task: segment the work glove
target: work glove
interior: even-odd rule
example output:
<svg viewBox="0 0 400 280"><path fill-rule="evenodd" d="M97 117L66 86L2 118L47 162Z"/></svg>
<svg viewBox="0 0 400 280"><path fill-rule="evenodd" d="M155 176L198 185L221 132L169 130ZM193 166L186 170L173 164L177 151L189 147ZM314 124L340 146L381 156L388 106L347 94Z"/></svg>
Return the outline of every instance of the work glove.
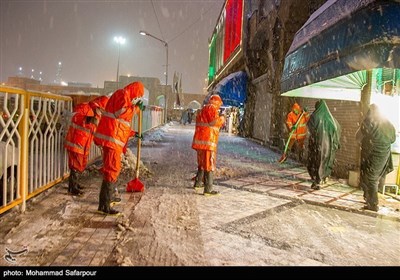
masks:
<svg viewBox="0 0 400 280"><path fill-rule="evenodd" d="M291 131L295 131L297 128L298 127L294 125L294 127L293 125Z"/></svg>
<svg viewBox="0 0 400 280"><path fill-rule="evenodd" d="M138 106L141 111L144 111L145 109L145 105L143 104L143 100L142 102L141 100L137 102L136 105L137 106Z"/></svg>
<svg viewBox="0 0 400 280"><path fill-rule="evenodd" d="M140 135L138 132L135 132L135 137L140 139L143 140L144 140L143 134Z"/></svg>
<svg viewBox="0 0 400 280"><path fill-rule="evenodd" d="M95 117L86 117L86 121L87 123L91 123L97 126L99 122L99 120Z"/></svg>
<svg viewBox="0 0 400 280"><path fill-rule="evenodd" d="M305 111L303 112L308 112L309 111L307 106L305 106L303 110Z"/></svg>

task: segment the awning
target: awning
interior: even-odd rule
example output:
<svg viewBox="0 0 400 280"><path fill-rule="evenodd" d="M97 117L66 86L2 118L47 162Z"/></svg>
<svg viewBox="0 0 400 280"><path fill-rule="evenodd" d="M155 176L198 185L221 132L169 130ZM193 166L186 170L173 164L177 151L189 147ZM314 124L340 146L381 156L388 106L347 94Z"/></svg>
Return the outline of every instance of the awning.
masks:
<svg viewBox="0 0 400 280"><path fill-rule="evenodd" d="M244 71L240 71L231 74L224 78L214 87L213 92L218 92L223 102L223 106L229 106L242 107L246 101L247 91L247 75Z"/></svg>
<svg viewBox="0 0 400 280"><path fill-rule="evenodd" d="M313 14L303 27L297 33L286 57L281 82L281 91L283 96L298 96L324 98L323 94L329 99L355 100L357 94L359 95L363 86L362 70L383 69L388 68L392 69L400 68L400 0L389 1L369 0L362 1L356 0L330 0ZM323 93L316 94L323 87ZM349 94L343 97L341 93Z"/></svg>

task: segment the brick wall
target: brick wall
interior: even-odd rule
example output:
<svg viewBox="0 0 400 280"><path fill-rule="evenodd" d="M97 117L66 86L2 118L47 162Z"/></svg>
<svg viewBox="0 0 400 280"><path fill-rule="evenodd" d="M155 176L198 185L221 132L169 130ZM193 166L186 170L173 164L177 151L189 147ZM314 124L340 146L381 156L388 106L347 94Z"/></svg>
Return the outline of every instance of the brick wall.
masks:
<svg viewBox="0 0 400 280"><path fill-rule="evenodd" d="M355 138L355 134L360 124L361 116L360 103L352 101L330 100L325 100L332 114L337 120L341 126L342 130L341 140L340 141L341 147L336 154L336 160L332 176L333 175L342 178L348 178L348 171L353 170L358 170L359 166L360 146ZM304 98L298 100L301 105L309 108L310 114L314 109L316 99L308 99Z"/></svg>

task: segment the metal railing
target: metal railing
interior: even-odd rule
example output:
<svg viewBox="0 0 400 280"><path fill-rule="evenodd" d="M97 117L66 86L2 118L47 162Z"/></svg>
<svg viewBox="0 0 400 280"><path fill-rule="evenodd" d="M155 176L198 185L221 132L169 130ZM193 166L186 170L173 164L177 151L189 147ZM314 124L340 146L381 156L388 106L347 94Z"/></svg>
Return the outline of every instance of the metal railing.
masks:
<svg viewBox="0 0 400 280"><path fill-rule="evenodd" d="M25 211L25 201L64 179L67 173L66 157L63 145L65 130L65 126L61 123L63 111L71 111L72 105L72 98L41 92L35 92L9 87L0 87L0 141L1 145L0 168L0 214L22 203L22 211Z"/></svg>
<svg viewBox="0 0 400 280"><path fill-rule="evenodd" d="M36 195L60 182L69 176L68 159L64 144L64 139L69 126L72 109L72 101L70 97L57 95L49 93L28 91L16 88L0 86L0 214L22 203L21 211L25 211L26 201ZM163 112L161 108L156 106L147 106L143 114L143 132L160 125L163 123ZM89 162L95 161L101 154L101 149L92 143L91 150L89 156ZM137 131L137 116L132 121L131 127Z"/></svg>

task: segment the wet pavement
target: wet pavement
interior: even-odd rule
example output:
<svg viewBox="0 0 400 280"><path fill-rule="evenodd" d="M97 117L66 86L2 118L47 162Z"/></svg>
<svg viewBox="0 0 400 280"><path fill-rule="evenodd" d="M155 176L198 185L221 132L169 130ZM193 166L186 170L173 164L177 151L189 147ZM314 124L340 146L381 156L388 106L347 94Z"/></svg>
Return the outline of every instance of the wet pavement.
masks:
<svg viewBox="0 0 400 280"><path fill-rule="evenodd" d="M221 134L217 166L221 172L216 172L215 187L222 194L212 197L202 196L202 189L196 190L192 189L195 162L194 151L187 152L193 133L193 127L174 125L164 128L163 137L152 144L143 146L143 162L151 167L154 176L149 180L143 179L147 190L143 193L127 193L120 189L122 201L116 208L125 214L121 217L104 216L96 213L101 175L96 170L80 178L86 187L86 194L79 198L66 195L67 183L63 182L32 200L24 214L14 210L1 216L0 251L5 253L0 262L0 266L118 266L147 266L151 265L172 266L178 265L243 266L263 265L277 266L372 265L400 265L400 238L398 234L400 226L400 201L388 195L380 196L380 210L376 212L360 210L363 205L362 191L347 185L344 180L329 179L320 190L313 190L305 167L290 159L281 165L276 163L280 154L247 139ZM7 257L7 249L18 251L28 247L28 251L14 256L14 263ZM172 168L171 152L176 155L180 165ZM375 254L369 254L371 248L379 248ZM127 182L120 182L123 187Z"/></svg>

